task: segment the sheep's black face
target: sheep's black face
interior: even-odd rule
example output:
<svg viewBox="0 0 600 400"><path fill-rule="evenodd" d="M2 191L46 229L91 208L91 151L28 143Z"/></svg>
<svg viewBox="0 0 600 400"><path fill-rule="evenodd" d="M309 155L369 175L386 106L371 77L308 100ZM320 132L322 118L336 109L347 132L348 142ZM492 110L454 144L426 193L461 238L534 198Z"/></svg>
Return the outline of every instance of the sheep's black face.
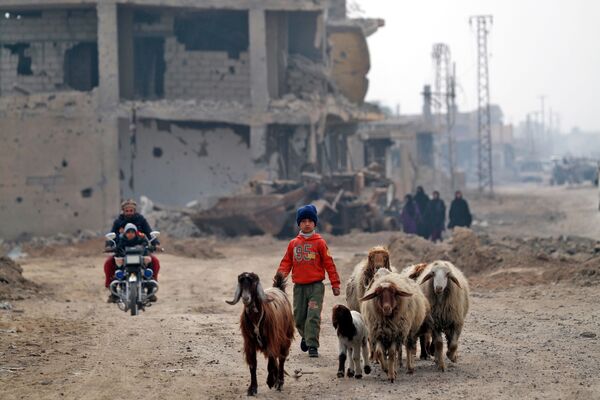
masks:
<svg viewBox="0 0 600 400"><path fill-rule="evenodd" d="M345 305L338 304L333 307L332 312L332 321L334 328L338 329L338 326L345 326L352 323L352 315L349 309Z"/></svg>

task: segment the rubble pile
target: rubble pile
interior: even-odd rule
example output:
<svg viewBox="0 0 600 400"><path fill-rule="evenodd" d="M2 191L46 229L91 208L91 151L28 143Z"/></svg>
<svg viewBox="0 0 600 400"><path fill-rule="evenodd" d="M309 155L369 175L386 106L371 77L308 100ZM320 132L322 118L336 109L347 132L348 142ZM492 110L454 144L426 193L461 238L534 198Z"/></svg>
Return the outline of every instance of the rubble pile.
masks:
<svg viewBox="0 0 600 400"><path fill-rule="evenodd" d="M229 236L269 234L275 236L288 236L296 232L295 211L302 204L312 203L316 206L319 214L320 231L337 235L349 233L353 230L370 231L393 230L398 228L399 209L394 197L394 184L384 177L379 165L373 165L359 172L337 173L327 176L305 172L300 181L255 181L250 184L253 193L221 198L214 207L191 214L191 220L204 232Z"/></svg>
<svg viewBox="0 0 600 400"><path fill-rule="evenodd" d="M325 65L313 61L308 58L298 54L293 54L288 57L287 82L289 92L302 97L305 93L309 94L335 92L332 80L328 71Z"/></svg>
<svg viewBox="0 0 600 400"><path fill-rule="evenodd" d="M389 243L391 262L400 269L417 262L429 262L439 259L451 261L476 282L489 286L493 282L496 286L510 285L517 281L523 284L534 284L546 282L572 281L583 285L600 284L600 244L594 240L580 237L566 236L555 238L543 238L537 237L524 239L511 237L495 238L485 235L478 235L467 228L455 228L452 238L442 243L435 244L414 235L396 234Z"/></svg>
<svg viewBox="0 0 600 400"><path fill-rule="evenodd" d="M23 271L19 264L7 257L0 257L0 300L15 300L23 298L23 292L28 290L35 289L36 285L24 278L22 274Z"/></svg>

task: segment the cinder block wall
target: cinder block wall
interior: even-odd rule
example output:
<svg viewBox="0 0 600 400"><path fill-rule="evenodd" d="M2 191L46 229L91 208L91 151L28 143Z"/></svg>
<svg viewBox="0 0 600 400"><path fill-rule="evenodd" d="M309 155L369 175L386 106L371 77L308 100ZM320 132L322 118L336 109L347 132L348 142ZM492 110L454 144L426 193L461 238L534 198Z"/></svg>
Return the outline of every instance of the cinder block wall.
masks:
<svg viewBox="0 0 600 400"><path fill-rule="evenodd" d="M64 86L64 58L67 50L82 42L97 42L97 18L95 10L48 10L42 12L41 17L26 17L19 19L0 18L0 95L14 94L14 84L32 93L61 91L69 89ZM25 55L31 57L31 75L19 75L17 71L19 56L3 45L29 44L29 48L25 50Z"/></svg>
<svg viewBox="0 0 600 400"><path fill-rule="evenodd" d="M165 80L165 96L169 99L200 99L223 100L236 100L242 102L250 102L250 77L248 52L240 52L239 59L229 58L227 52L207 51L187 51L184 45L179 43L175 37L171 37L166 40L165 47L165 57L167 65Z"/></svg>

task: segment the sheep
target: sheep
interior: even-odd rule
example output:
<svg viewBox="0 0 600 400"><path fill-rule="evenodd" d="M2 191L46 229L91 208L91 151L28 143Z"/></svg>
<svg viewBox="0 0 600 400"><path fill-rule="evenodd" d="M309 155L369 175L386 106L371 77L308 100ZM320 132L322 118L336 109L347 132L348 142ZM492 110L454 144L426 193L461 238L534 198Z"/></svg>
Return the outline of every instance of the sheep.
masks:
<svg viewBox="0 0 600 400"><path fill-rule="evenodd" d="M421 275L428 265L427 263L420 263L406 266L400 273L401 276L406 277L414 281L418 281L418 279ZM427 331L423 334L419 336L420 348L420 359L425 360L429 359L429 355L433 354L433 348L429 348L432 342L431 331Z"/></svg>
<svg viewBox="0 0 600 400"><path fill-rule="evenodd" d="M400 275L403 276L407 277L415 281L417 281L417 280L422 273L426 268L428 264L426 263L419 263L417 264L409 265L400 272Z"/></svg>
<svg viewBox="0 0 600 400"><path fill-rule="evenodd" d="M270 389L274 387L280 392L284 383L284 366L294 335L294 320L291 305L285 292L286 281L283 275L278 273L274 278L272 288L263 291L258 275L250 272L244 272L238 276L237 287L232 301L226 301L229 305L234 305L242 299L244 307L240 317L240 327L244 341L245 358L249 366L251 377L251 382L247 392L248 396L257 395L257 379L256 375L257 363L257 350L262 352L268 360L268 371L267 384Z"/></svg>
<svg viewBox="0 0 600 400"><path fill-rule="evenodd" d="M469 289L468 282L460 270L448 261L433 261L423 272L418 281L431 306L431 314L433 322L432 329L433 340L430 352L434 353L435 361L441 371L445 371L444 359L442 355L443 349L442 332L446 336L448 344L447 357L453 362L457 362L457 355L458 341L464 325L464 320L469 310Z"/></svg>
<svg viewBox="0 0 600 400"><path fill-rule="evenodd" d="M363 319L360 313L350 309L343 305L339 304L333 307L332 312L332 322L337 333L339 345L339 365L337 375L340 378L344 377L345 363L347 357L350 360L347 372L348 377L362 378L361 357L361 349L364 363L364 370L365 374L370 374L371 370L368 355L367 330Z"/></svg>
<svg viewBox="0 0 600 400"><path fill-rule="evenodd" d="M392 383L396 377L396 356L400 361L402 357L402 346L406 345L407 359L407 373L412 374L414 370L414 353L416 349L416 339L424 329L429 329L429 325L426 320L429 313L429 304L417 283L397 273L391 273L378 278L361 300L361 310L367 326L376 357Z"/></svg>
<svg viewBox="0 0 600 400"><path fill-rule="evenodd" d="M389 252L384 246L375 246L369 250L368 258L356 265L352 274L346 285L346 302L348 307L352 310L360 312L361 307L359 300L369 288L375 274L379 269L383 268L391 271L396 272L395 268L391 267Z"/></svg>

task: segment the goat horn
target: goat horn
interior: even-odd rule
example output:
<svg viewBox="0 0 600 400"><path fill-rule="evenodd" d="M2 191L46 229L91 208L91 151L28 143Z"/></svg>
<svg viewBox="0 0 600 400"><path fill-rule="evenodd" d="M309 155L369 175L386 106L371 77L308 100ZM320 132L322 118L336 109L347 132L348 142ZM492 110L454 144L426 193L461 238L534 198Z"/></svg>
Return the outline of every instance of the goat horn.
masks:
<svg viewBox="0 0 600 400"><path fill-rule="evenodd" d="M226 303L230 305L234 305L238 303L241 297L241 288L238 282L236 289L233 300L231 301L227 301L226 299Z"/></svg>
<svg viewBox="0 0 600 400"><path fill-rule="evenodd" d="M266 295L264 291L260 282L258 282L256 287L258 296L261 302L268 302L269 300Z"/></svg>

